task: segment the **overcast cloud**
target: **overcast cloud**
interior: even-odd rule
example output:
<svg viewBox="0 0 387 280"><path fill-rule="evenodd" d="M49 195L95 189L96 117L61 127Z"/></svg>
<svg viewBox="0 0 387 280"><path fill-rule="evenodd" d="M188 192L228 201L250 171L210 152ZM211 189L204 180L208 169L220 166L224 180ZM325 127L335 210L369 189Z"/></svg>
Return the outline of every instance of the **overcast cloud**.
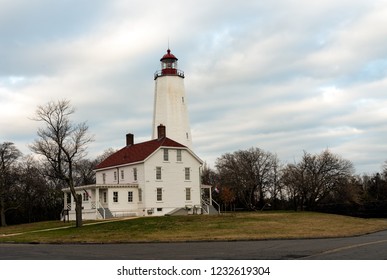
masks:
<svg viewBox="0 0 387 280"><path fill-rule="evenodd" d="M327 148L353 162L358 173L379 172L387 155L387 3L383 1L308 1L304 0L250 1L155 1L95 0L91 1L67 0L0 0L0 142L11 141L25 154L29 154L28 145L35 139L38 123L30 120L38 106L52 100L69 99L76 108L75 121L87 121L96 141L89 148L89 157L95 157L108 148L121 148L125 143L125 133L133 132L137 143L151 138L154 84L153 73L160 68L159 61L169 44L173 54L179 58L179 68L186 72L185 83L195 152L212 166L217 158L224 153L255 146L277 154L284 163L298 161L305 151L317 153Z"/></svg>

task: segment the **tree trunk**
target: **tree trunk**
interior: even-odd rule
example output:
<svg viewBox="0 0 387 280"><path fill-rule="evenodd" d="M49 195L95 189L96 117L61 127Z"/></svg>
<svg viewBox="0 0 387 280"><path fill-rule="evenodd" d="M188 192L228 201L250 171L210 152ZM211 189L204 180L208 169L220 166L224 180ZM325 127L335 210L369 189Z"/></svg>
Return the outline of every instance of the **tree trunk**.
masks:
<svg viewBox="0 0 387 280"><path fill-rule="evenodd" d="M82 227L82 195L78 194L76 197L75 202L76 202L76 206L75 210L76 214L76 227Z"/></svg>

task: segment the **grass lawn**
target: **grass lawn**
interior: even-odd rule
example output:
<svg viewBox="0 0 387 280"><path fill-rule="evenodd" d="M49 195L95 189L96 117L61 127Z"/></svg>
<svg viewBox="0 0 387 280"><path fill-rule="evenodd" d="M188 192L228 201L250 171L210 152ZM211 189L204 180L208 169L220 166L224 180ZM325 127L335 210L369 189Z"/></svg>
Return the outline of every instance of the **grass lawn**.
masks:
<svg viewBox="0 0 387 280"><path fill-rule="evenodd" d="M0 228L0 242L79 243L115 243L138 242L158 242L181 241L248 240L296 238L343 237L369 233L381 230L387 230L387 219L365 219L310 212L274 212L261 212L224 214L219 216L183 216L145 217L127 220L120 220L112 222L86 225L81 228L75 228L74 225L57 221L14 226ZM65 227L65 228L48 231L35 231L42 229ZM24 234L9 236L5 235L21 232Z"/></svg>

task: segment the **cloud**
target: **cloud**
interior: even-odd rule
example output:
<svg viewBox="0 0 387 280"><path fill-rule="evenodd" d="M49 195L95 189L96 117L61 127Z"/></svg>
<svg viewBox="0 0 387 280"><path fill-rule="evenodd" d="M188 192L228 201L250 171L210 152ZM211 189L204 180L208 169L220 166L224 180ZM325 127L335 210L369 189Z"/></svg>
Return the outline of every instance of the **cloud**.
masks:
<svg viewBox="0 0 387 280"><path fill-rule="evenodd" d="M159 67L159 60L168 46L168 40L173 53L179 58L179 66L186 74L185 83L195 152L211 165L223 153L256 146L275 153L285 162L290 162L302 155L302 151L315 152L328 148L353 161L359 172L377 172L384 161L385 146L383 140L387 135L385 110L387 103L386 53L387 47L386 32L387 6L381 2L363 1L322 1L313 3L301 0L283 1L241 1L225 5L223 1L197 1L193 2L171 1L64 1L60 3L44 0L20 1L1 1L0 20L0 141L15 141L25 153L29 153L27 146L35 137L38 124L30 120L37 105L63 98L69 99L76 108L75 121L87 121L96 140L90 147L90 157L99 154L109 147L118 148L123 145L126 132L134 132L137 142L149 139L151 133L154 87L153 74Z"/></svg>

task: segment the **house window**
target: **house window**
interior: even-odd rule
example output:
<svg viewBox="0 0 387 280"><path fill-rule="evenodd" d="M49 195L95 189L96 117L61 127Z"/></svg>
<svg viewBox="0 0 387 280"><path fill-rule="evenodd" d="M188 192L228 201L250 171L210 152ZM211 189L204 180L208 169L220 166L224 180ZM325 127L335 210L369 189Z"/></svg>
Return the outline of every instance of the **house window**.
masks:
<svg viewBox="0 0 387 280"><path fill-rule="evenodd" d="M118 201L118 192L113 192L113 202L117 203Z"/></svg>
<svg viewBox="0 0 387 280"><path fill-rule="evenodd" d="M83 193L83 201L88 201L89 200L89 196L87 192L85 190Z"/></svg>
<svg viewBox="0 0 387 280"><path fill-rule="evenodd" d="M133 202L133 192L132 191L128 191L128 202Z"/></svg>
<svg viewBox="0 0 387 280"><path fill-rule="evenodd" d="M106 184L106 174L104 173L103 172L102 177L103 184Z"/></svg>
<svg viewBox="0 0 387 280"><path fill-rule="evenodd" d="M169 150L167 149L163 149L163 160L165 161L169 161Z"/></svg>
<svg viewBox="0 0 387 280"><path fill-rule="evenodd" d="M142 189L138 189L139 202L142 202Z"/></svg>
<svg viewBox="0 0 387 280"><path fill-rule="evenodd" d="M157 201L162 201L162 188L158 188L156 189L157 195Z"/></svg>
<svg viewBox="0 0 387 280"><path fill-rule="evenodd" d="M103 203L107 203L107 192L103 192Z"/></svg>
<svg viewBox="0 0 387 280"><path fill-rule="evenodd" d="M137 181L137 168L133 168L133 171L134 181Z"/></svg>
<svg viewBox="0 0 387 280"><path fill-rule="evenodd" d="M185 169L185 180L190 180L190 169L191 168L187 167Z"/></svg>
<svg viewBox="0 0 387 280"><path fill-rule="evenodd" d="M124 177L124 170L121 170L121 178L123 181Z"/></svg>
<svg viewBox="0 0 387 280"><path fill-rule="evenodd" d="M191 199L191 188L187 188L185 189L186 197L186 201L190 201Z"/></svg>
<svg viewBox="0 0 387 280"><path fill-rule="evenodd" d="M175 159L179 162L183 161L182 160L182 150L177 150L177 159Z"/></svg>
<svg viewBox="0 0 387 280"><path fill-rule="evenodd" d="M114 181L117 181L117 173L118 172L114 171Z"/></svg>
<svg viewBox="0 0 387 280"><path fill-rule="evenodd" d="M162 175L161 172L161 170L162 172L161 167L156 167L156 180L161 180L162 179Z"/></svg>
<svg viewBox="0 0 387 280"><path fill-rule="evenodd" d="M163 208L157 208L158 213L159 212L162 212Z"/></svg>

